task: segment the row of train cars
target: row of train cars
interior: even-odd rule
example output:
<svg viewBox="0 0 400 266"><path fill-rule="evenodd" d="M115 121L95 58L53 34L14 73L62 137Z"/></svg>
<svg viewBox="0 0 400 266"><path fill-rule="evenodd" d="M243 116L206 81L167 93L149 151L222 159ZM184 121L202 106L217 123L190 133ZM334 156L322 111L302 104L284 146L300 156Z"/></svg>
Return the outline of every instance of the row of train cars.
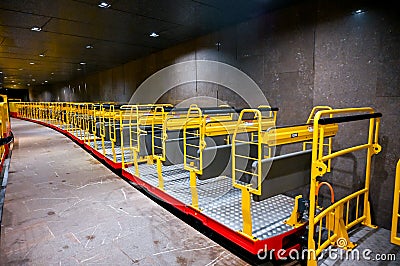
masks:
<svg viewBox="0 0 400 266"><path fill-rule="evenodd" d="M278 108L263 105L256 108L236 109L228 106L206 107L191 105L187 108L175 107L169 104L140 104L49 102L10 102L10 116L48 126L69 137L121 176L191 224L249 261L258 263L266 259L279 260L306 251L307 256L300 256L310 265L317 265L319 255L329 246L339 246L348 250L356 246L349 240L348 231L358 225L374 227L371 221L369 195L372 157L380 152L378 137L381 114L369 107L359 108L334 109L328 106L315 106L304 124L289 126L277 125ZM364 187L341 197L322 207L318 203L319 187L328 186L334 198L334 186L330 180L336 171L331 161L354 152L364 152L361 164L365 164ZM360 140L355 144L350 143L344 148L333 147L333 138L339 137L339 133L355 123L363 126L366 140ZM9 120L2 120L1 128L3 139L10 136ZM336 243L345 239L345 245Z"/></svg>

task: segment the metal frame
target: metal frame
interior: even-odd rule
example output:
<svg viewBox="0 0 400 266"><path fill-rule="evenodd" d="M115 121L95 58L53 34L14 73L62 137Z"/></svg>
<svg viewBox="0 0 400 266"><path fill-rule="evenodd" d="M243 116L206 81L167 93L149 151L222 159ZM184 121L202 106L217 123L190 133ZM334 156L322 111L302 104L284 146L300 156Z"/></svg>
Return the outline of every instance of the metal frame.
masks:
<svg viewBox="0 0 400 266"><path fill-rule="evenodd" d="M400 216L399 211L400 190L400 159L397 163L396 171L395 184L394 192L393 209L392 220L391 237L391 241L393 244L400 245L400 238L398 235L398 221Z"/></svg>
<svg viewBox="0 0 400 266"><path fill-rule="evenodd" d="M97 145L96 130L96 122L100 122L101 151L94 154L100 158L105 152L106 120L110 119L110 140L116 142L116 120L120 125L123 175L180 210L198 219L215 231L255 254L267 243L270 248L282 248L283 238L305 230L304 223L298 223L295 210L290 218L293 226L291 231L270 239L261 240L253 237L251 211L251 195L261 194L261 186L253 187L238 180L235 175L241 170L235 164L235 156L242 155L236 153L235 145L240 142L238 135L244 133L250 133L249 145L257 145L257 157L246 157L257 162L272 155L270 147L302 141L304 150L308 144L312 146L311 180L310 191L309 236L308 249L318 255L325 248L343 237L348 241L346 248L355 247L348 238L347 230L360 223L372 227L368 197L370 178L371 157L379 152L378 135L380 119L376 117L370 118L368 139L368 143L332 153L332 138L339 128L336 124L321 124L324 117L333 118L337 115L353 113L374 113L373 108L350 108L333 110L328 106L317 107L312 110L306 125L282 128L271 128L271 116L267 122L259 110L249 109L243 111L237 120L232 117L206 117L197 106L191 106L185 116L175 117L165 111L163 106L147 105L126 105L116 111L112 104L107 108L100 104L98 109L89 107L90 103L83 105L68 103L57 105L46 103L18 103L18 115L34 121L40 120L42 124L57 123L57 130L62 131L60 126L64 126L66 133L77 141L77 137L71 134L75 127L94 135L93 139L85 137L85 146L93 142ZM196 188L197 175L202 174L202 162L201 151L197 158L199 163L191 163L187 149L191 144L187 140L193 134L200 139L194 148L202 151L205 136L232 135L232 185L241 191L243 226L241 232L233 231L202 213L196 200L196 194L192 192L192 204L187 206L164 191L161 162L165 159L165 145L167 130L172 128L184 128L184 169L190 172L190 188ZM317 212L318 206L316 196L318 187L322 185L318 178L331 170L330 160L339 156L359 150L367 150L365 187L334 203L324 210ZM139 163L145 161L152 163L156 159L159 185L155 187L139 177ZM148 158L139 158L140 147L139 138L144 132L141 126L151 126L152 142L152 151ZM350 202L356 202L356 218L350 221L349 216ZM129 127L129 146L124 143L124 127ZM260 168L250 174L257 176L258 184L261 184L262 174ZM329 231L329 238L323 242L321 237L322 227ZM250 121L243 118L245 112L254 114L255 118ZM135 169L133 174L124 170L133 164ZM151 111L141 111L140 106L150 106ZM295 198L293 209L297 210L299 197ZM316 265L316 260L312 258L308 261L308 265ZM273 113L273 124L276 119L276 112L270 112L270 117ZM212 125L208 123L207 119L219 122ZM162 129L161 137L154 133ZM125 156L125 150L131 150L130 155ZM115 161L115 142L112 147ZM359 216L359 204L363 214ZM290 248L300 249L298 244ZM58 115L59 109L61 113L61 119ZM162 146L155 145L161 141ZM112 167L116 166L106 160ZM313 239L317 235L317 242ZM52 111L46 113L46 109Z"/></svg>
<svg viewBox="0 0 400 266"><path fill-rule="evenodd" d="M341 248L350 249L354 248L356 245L350 241L347 231L359 223L372 228L377 228L372 224L370 212L369 193L371 171L371 162L372 156L380 152L381 147L378 143L378 137L380 121L379 117L373 117L369 119L368 136L368 140L366 144L358 145L341 150L326 154L323 153L324 139L326 132L326 126L321 124L320 120L324 117L347 114L357 114L362 113L373 114L376 112L371 108L347 108L343 109L317 111L313 123L314 128L312 144L312 154L311 177L309 201L310 201L308 240L308 253L309 251L308 265L317 265L317 258L322 251L330 245L340 246ZM332 159L353 152L362 150L367 150L366 164L365 185L363 189L354 192L331 205L318 214L316 212L317 207L316 200L316 189L319 184L318 177L321 177L327 173L328 167L327 162ZM350 203L356 201L356 216L354 220L349 221ZM324 242L322 239L322 231L324 227L328 232L328 238ZM362 208L363 210L362 216L359 216L360 196L363 196ZM315 230L317 230L317 240L314 239L315 235ZM337 243L338 239L343 242Z"/></svg>

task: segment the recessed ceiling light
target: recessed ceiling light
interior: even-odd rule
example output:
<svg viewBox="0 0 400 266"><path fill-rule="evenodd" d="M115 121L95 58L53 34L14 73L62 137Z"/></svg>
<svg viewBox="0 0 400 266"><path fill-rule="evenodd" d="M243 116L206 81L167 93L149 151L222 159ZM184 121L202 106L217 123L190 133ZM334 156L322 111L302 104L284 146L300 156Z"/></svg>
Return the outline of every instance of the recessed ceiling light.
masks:
<svg viewBox="0 0 400 266"><path fill-rule="evenodd" d="M9 77L5 76L4 79L7 79Z"/></svg>
<svg viewBox="0 0 400 266"><path fill-rule="evenodd" d="M0 71L0 75L1 74L4 72Z"/></svg>
<svg viewBox="0 0 400 266"><path fill-rule="evenodd" d="M155 38L160 36L158 35L160 34L158 34L154 32L153 32L148 36L153 37Z"/></svg>
<svg viewBox="0 0 400 266"><path fill-rule="evenodd" d="M21 83L22 82L18 82L19 86Z"/></svg>
<svg viewBox="0 0 400 266"><path fill-rule="evenodd" d="M16 81L13 81L15 80L11 81L13 83Z"/></svg>
<svg viewBox="0 0 400 266"><path fill-rule="evenodd" d="M44 85L44 82L40 83L43 85Z"/></svg>
<svg viewBox="0 0 400 266"><path fill-rule="evenodd" d="M41 57L44 57L45 55L46 54L42 53L38 55Z"/></svg>
<svg viewBox="0 0 400 266"><path fill-rule="evenodd" d="M356 14L360 14L364 12L362 9L360 9L353 12Z"/></svg>
<svg viewBox="0 0 400 266"><path fill-rule="evenodd" d="M27 86L30 86L30 83L28 83Z"/></svg>
<svg viewBox="0 0 400 266"><path fill-rule="evenodd" d="M22 71L23 69L24 68L20 68L19 71Z"/></svg>
<svg viewBox="0 0 400 266"><path fill-rule="evenodd" d="M86 49L93 49L93 46L89 44L87 46L86 44Z"/></svg>
<svg viewBox="0 0 400 266"><path fill-rule="evenodd" d="M42 29L43 28L36 26L34 26L30 29L33 31L40 32Z"/></svg>
<svg viewBox="0 0 400 266"><path fill-rule="evenodd" d="M81 65L86 65L86 62L80 62Z"/></svg>
<svg viewBox="0 0 400 266"><path fill-rule="evenodd" d="M80 69L82 68L77 68L78 71L82 70Z"/></svg>
<svg viewBox="0 0 400 266"><path fill-rule="evenodd" d="M32 65L36 64L33 62L28 63L31 65Z"/></svg>
<svg viewBox="0 0 400 266"><path fill-rule="evenodd" d="M103 8L107 8L111 7L111 4L108 3L104 1L101 1L98 5L98 7Z"/></svg>
<svg viewBox="0 0 400 266"><path fill-rule="evenodd" d="M43 82L47 83L49 81L46 80Z"/></svg>
<svg viewBox="0 0 400 266"><path fill-rule="evenodd" d="M33 79L31 80L34 82L37 80Z"/></svg>
<svg viewBox="0 0 400 266"><path fill-rule="evenodd" d="M54 72L51 72L51 75L54 75Z"/></svg>

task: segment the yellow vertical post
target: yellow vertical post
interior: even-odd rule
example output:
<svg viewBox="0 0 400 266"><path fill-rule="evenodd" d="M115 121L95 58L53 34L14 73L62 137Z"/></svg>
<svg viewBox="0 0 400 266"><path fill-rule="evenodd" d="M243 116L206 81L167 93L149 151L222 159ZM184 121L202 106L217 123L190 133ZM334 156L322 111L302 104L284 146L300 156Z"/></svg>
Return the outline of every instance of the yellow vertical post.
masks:
<svg viewBox="0 0 400 266"><path fill-rule="evenodd" d="M397 164L396 171L395 183L394 194L393 208L392 219L391 237L391 241L393 244L400 245L400 236L399 238L397 234L398 232L398 220L400 216L399 213L399 206L400 186L400 159Z"/></svg>
<svg viewBox="0 0 400 266"><path fill-rule="evenodd" d="M197 209L199 208L198 199L198 194L197 190L196 181L197 175L196 177L196 172L192 170L190 170L190 186L192 197L192 207Z"/></svg>
<svg viewBox="0 0 400 266"><path fill-rule="evenodd" d="M363 213L364 211L365 220L361 223L364 225L375 229L377 226L372 225L371 216L369 198L369 191L371 172L371 162L373 154L375 154L374 149L374 130L376 135L377 133L375 130L375 119L371 118L373 119L370 119L369 127L368 142L369 146L367 150L366 167L365 183L365 187L366 191L364 195L364 208Z"/></svg>
<svg viewBox="0 0 400 266"><path fill-rule="evenodd" d="M353 249L356 245L350 241L346 227L343 217L344 205L340 204L335 210L334 218L335 222L335 225L334 230L337 235L335 239L336 242L339 239L343 239L347 240L345 241L346 245L345 246L341 246L341 248L349 250ZM332 243L337 245L338 243L334 242L336 243Z"/></svg>
<svg viewBox="0 0 400 266"><path fill-rule="evenodd" d="M134 148L133 151L134 159L135 173L136 177L139 177L139 173L138 158L138 152L137 148Z"/></svg>
<svg viewBox="0 0 400 266"><path fill-rule="evenodd" d="M317 113L314 118L313 123L313 128L312 151L311 177L309 200L309 219L308 242L308 250L309 256L307 266L313 266L317 265L316 256L316 250L314 238L315 225L314 223L316 203L315 195L317 183L317 176L319 176L319 169L317 160L318 156L318 145L319 137L318 132L319 134L318 121L321 114Z"/></svg>
<svg viewBox="0 0 400 266"><path fill-rule="evenodd" d="M158 156L156 157L157 161L156 160L157 168L158 180L159 182L158 187L162 190L164 190L164 183L162 173L162 165L161 158Z"/></svg>
<svg viewBox="0 0 400 266"><path fill-rule="evenodd" d="M247 236L252 236L252 226L251 207L251 194L249 190L245 187L241 187L242 199L242 206L243 226L243 233Z"/></svg>

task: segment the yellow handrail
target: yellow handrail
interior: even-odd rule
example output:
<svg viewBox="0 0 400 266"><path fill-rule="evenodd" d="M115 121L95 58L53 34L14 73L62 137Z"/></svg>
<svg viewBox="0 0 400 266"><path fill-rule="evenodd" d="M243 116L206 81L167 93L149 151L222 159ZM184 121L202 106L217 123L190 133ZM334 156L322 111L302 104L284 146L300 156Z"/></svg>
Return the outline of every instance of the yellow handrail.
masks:
<svg viewBox="0 0 400 266"><path fill-rule="evenodd" d="M361 223L372 228L376 228L371 221L369 197L369 191L371 171L371 159L373 155L379 153L381 148L378 142L378 136L380 120L378 116L369 118L368 137L368 143L344 149L324 156L323 152L325 129L326 125L320 125L319 120L325 117L332 117L339 114L357 114L362 113L373 114L375 109L369 108L346 108L344 109L326 110L318 111L313 120L312 159L311 171L309 220L308 243L308 252L314 256L309 256L308 265L317 265L316 259L323 249L331 245L336 245L342 248L351 249L356 245L350 241L347 231L355 225ZM351 152L357 151L362 149L367 150L365 184L364 188L351 194L328 207L323 211L316 215L316 190L319 184L317 178L323 176L327 171L328 167L325 163L326 161ZM356 198L356 216L354 220L349 223L349 217L350 201ZM323 226L328 230L328 238L323 242L321 237ZM363 214L359 217L358 213L360 202L360 196L363 196ZM316 229L318 229L317 243L314 238ZM346 217L343 216L346 212Z"/></svg>
<svg viewBox="0 0 400 266"><path fill-rule="evenodd" d="M397 164L396 171L395 183L394 194L393 208L392 219L391 237L391 241L393 244L400 245L400 238L398 235L398 220L400 216L399 211L400 190L400 159Z"/></svg>

